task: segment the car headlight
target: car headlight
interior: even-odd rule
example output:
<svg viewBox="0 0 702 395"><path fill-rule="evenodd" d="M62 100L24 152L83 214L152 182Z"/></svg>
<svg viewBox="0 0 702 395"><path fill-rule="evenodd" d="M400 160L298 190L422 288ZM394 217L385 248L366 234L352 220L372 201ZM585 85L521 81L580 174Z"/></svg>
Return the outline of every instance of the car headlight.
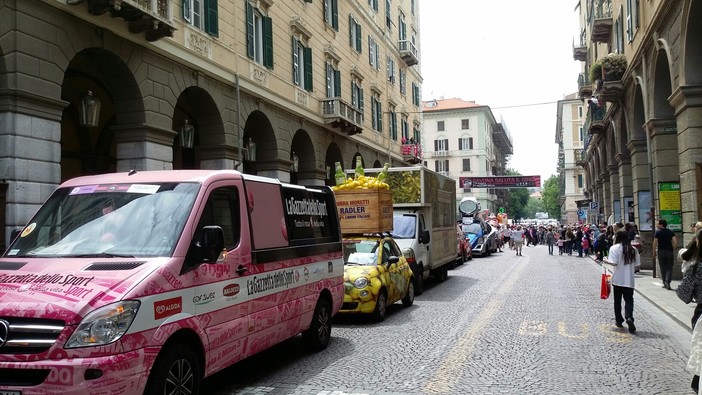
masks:
<svg viewBox="0 0 702 395"><path fill-rule="evenodd" d="M354 286L358 289L366 288L365 287L369 285L369 281L367 278L363 277L358 277L354 282Z"/></svg>
<svg viewBox="0 0 702 395"><path fill-rule="evenodd" d="M128 329L136 316L140 305L139 301L128 300L118 302L105 306L93 311L85 316L66 343L65 348L71 348L95 346L103 345L111 343L119 339Z"/></svg>
<svg viewBox="0 0 702 395"><path fill-rule="evenodd" d="M484 242L485 242L483 237L479 237L481 238L478 238L478 244L484 244Z"/></svg>

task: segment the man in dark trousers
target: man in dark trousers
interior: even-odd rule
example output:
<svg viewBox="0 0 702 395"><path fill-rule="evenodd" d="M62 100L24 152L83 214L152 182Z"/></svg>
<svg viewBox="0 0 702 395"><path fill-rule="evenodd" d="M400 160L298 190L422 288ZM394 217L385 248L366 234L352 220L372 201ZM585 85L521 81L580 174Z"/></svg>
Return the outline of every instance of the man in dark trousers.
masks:
<svg viewBox="0 0 702 395"><path fill-rule="evenodd" d="M664 219L659 219L657 223L657 229L654 235L653 244L653 258L658 257L658 261L661 272L661 277L663 284L663 288L671 290L670 283L672 279L672 274L674 259L674 250L677 249L677 238L674 232L667 228L667 221Z"/></svg>
<svg viewBox="0 0 702 395"><path fill-rule="evenodd" d="M583 257L582 242L583 234L581 226L577 226L577 228L575 234L575 239L573 242L574 250L575 248L578 252L578 257Z"/></svg>

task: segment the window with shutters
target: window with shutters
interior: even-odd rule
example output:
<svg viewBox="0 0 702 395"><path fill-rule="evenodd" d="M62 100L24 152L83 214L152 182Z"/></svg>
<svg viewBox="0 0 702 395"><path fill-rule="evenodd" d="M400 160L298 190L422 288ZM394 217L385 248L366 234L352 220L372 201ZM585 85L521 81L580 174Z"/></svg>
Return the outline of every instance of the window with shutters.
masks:
<svg viewBox="0 0 702 395"><path fill-rule="evenodd" d="M437 121L437 131L445 131L445 121Z"/></svg>
<svg viewBox="0 0 702 395"><path fill-rule="evenodd" d="M471 149L472 151L473 147L473 138L471 137L469 137L469 144L468 149Z"/></svg>
<svg viewBox="0 0 702 395"><path fill-rule="evenodd" d="M254 8L252 4L246 1L246 11L247 27L246 31L247 39L247 56L254 61L268 68L273 68L273 47L272 24L272 18L265 16L259 9Z"/></svg>
<svg viewBox="0 0 702 395"><path fill-rule="evenodd" d="M379 46L372 36L368 35L369 57L369 62L373 68L379 71L380 67Z"/></svg>
<svg viewBox="0 0 702 395"><path fill-rule="evenodd" d="M294 84L308 91L313 91L312 76L312 57L311 48L306 47L298 38L293 37L292 42L293 66L293 80Z"/></svg>
<svg viewBox="0 0 702 395"><path fill-rule="evenodd" d="M463 130L467 130L470 129L470 119L462 119L461 122L461 127Z"/></svg>
<svg viewBox="0 0 702 395"><path fill-rule="evenodd" d="M379 94L374 93L372 96L371 106L372 114L372 128L378 132L382 132L383 128L382 121L382 105Z"/></svg>
<svg viewBox="0 0 702 395"><path fill-rule="evenodd" d="M449 150L449 143L448 139L442 139L438 140L434 140L434 150L438 152L444 152Z"/></svg>
<svg viewBox="0 0 702 395"><path fill-rule="evenodd" d="M391 0L386 0L385 2L385 6L386 26L388 31L390 31L392 27L391 6Z"/></svg>
<svg viewBox="0 0 702 395"><path fill-rule="evenodd" d="M469 150L471 145L470 138L468 137L461 137L463 138L459 138L458 141L459 150Z"/></svg>
<svg viewBox="0 0 702 395"><path fill-rule="evenodd" d="M415 83L413 81L412 86L412 98L413 104L417 107L419 107L421 103L420 100L420 90L419 86Z"/></svg>
<svg viewBox="0 0 702 395"><path fill-rule="evenodd" d="M409 126L408 117L407 115L403 115L402 120L402 137L405 141L409 140Z"/></svg>
<svg viewBox="0 0 702 395"><path fill-rule="evenodd" d="M324 16L326 24L330 26L335 30L338 31L339 27L338 18L338 0L324 0L323 6L324 8Z"/></svg>
<svg viewBox="0 0 702 395"><path fill-rule="evenodd" d="M387 77L389 82L393 85L395 84L395 62L389 54L387 57Z"/></svg>
<svg viewBox="0 0 702 395"><path fill-rule="evenodd" d="M372 10L376 12L380 11L379 10L379 0L368 0L368 3Z"/></svg>
<svg viewBox="0 0 702 395"><path fill-rule="evenodd" d="M341 81L340 72L337 67L329 60L326 64L326 92L327 98L337 97L341 97Z"/></svg>
<svg viewBox="0 0 702 395"><path fill-rule="evenodd" d="M406 95L406 71L400 67L399 72L399 87L401 95Z"/></svg>
<svg viewBox="0 0 702 395"><path fill-rule="evenodd" d="M405 41L407 36L407 31L404 13L400 12L398 18L398 35L399 41Z"/></svg>
<svg viewBox="0 0 702 395"><path fill-rule="evenodd" d="M417 144L421 144L421 131L419 121L418 123L415 119L413 130L413 136L414 140Z"/></svg>
<svg viewBox="0 0 702 395"><path fill-rule="evenodd" d="M446 175L449 171L449 160L436 160L435 163L435 171L442 174Z"/></svg>
<svg viewBox="0 0 702 395"><path fill-rule="evenodd" d="M583 176L582 174L578 174L577 180L578 188L583 188Z"/></svg>
<svg viewBox="0 0 702 395"><path fill-rule="evenodd" d="M351 15L349 15L349 41L350 45L356 52L361 53L362 51L362 39L361 26L355 18Z"/></svg>
<svg viewBox="0 0 702 395"><path fill-rule="evenodd" d="M462 163L463 165L463 171L466 172L470 172L471 170L470 159L463 159Z"/></svg>
<svg viewBox="0 0 702 395"><path fill-rule="evenodd" d="M398 137L397 128L397 115L395 106L390 106L389 111L389 118L388 116L389 122L389 133L390 137L393 141L397 141Z"/></svg>
<svg viewBox="0 0 702 395"><path fill-rule="evenodd" d="M216 0L182 0L183 12L183 19L196 28L205 31L206 33L216 37L218 36L218 6Z"/></svg>
<svg viewBox="0 0 702 395"><path fill-rule="evenodd" d="M352 98L351 103L353 107L360 111L363 111L363 90L361 86L361 82L357 79L354 79L351 84L351 90Z"/></svg>

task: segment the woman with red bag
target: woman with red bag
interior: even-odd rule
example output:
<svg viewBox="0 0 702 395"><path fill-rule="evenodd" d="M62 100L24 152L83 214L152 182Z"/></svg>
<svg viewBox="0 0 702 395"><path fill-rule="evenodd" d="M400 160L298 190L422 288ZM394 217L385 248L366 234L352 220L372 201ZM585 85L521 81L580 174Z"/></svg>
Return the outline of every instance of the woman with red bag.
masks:
<svg viewBox="0 0 702 395"><path fill-rule="evenodd" d="M640 256L637 250L632 246L628 237L625 231L621 230L616 232L614 241L615 243L609 250L608 256L603 259L603 263L614 266L612 277L615 319L617 327L623 327L623 323L626 322L630 333L636 333L636 328L634 323L633 312L634 302L633 298L634 290L634 271L640 267ZM625 313L622 317L621 308L621 302L623 296L625 304Z"/></svg>

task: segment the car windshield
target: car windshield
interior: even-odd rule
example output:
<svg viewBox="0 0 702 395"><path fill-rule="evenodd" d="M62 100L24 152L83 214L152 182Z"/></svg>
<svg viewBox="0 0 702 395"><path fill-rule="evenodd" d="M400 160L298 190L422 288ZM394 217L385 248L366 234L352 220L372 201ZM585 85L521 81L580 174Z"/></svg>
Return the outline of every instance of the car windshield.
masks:
<svg viewBox="0 0 702 395"><path fill-rule="evenodd" d="M372 265L376 265L378 261L378 252L379 242L372 240L344 240L343 246L345 264L350 265L362 265L367 266Z"/></svg>
<svg viewBox="0 0 702 395"><path fill-rule="evenodd" d="M475 223L471 224L466 224L462 225L462 228L463 232L467 234L470 233L478 235L482 234L482 230L480 224L478 223Z"/></svg>
<svg viewBox="0 0 702 395"><path fill-rule="evenodd" d="M4 256L11 257L111 257L115 256L138 257L171 256L175 247L197 195L200 185L195 183L177 183L155 184L125 184L97 185L58 189L46 202L7 250Z"/></svg>
<svg viewBox="0 0 702 395"><path fill-rule="evenodd" d="M395 215L393 218L393 230L391 233L392 237L396 239L413 239L415 236L415 225L416 219L414 215Z"/></svg>

